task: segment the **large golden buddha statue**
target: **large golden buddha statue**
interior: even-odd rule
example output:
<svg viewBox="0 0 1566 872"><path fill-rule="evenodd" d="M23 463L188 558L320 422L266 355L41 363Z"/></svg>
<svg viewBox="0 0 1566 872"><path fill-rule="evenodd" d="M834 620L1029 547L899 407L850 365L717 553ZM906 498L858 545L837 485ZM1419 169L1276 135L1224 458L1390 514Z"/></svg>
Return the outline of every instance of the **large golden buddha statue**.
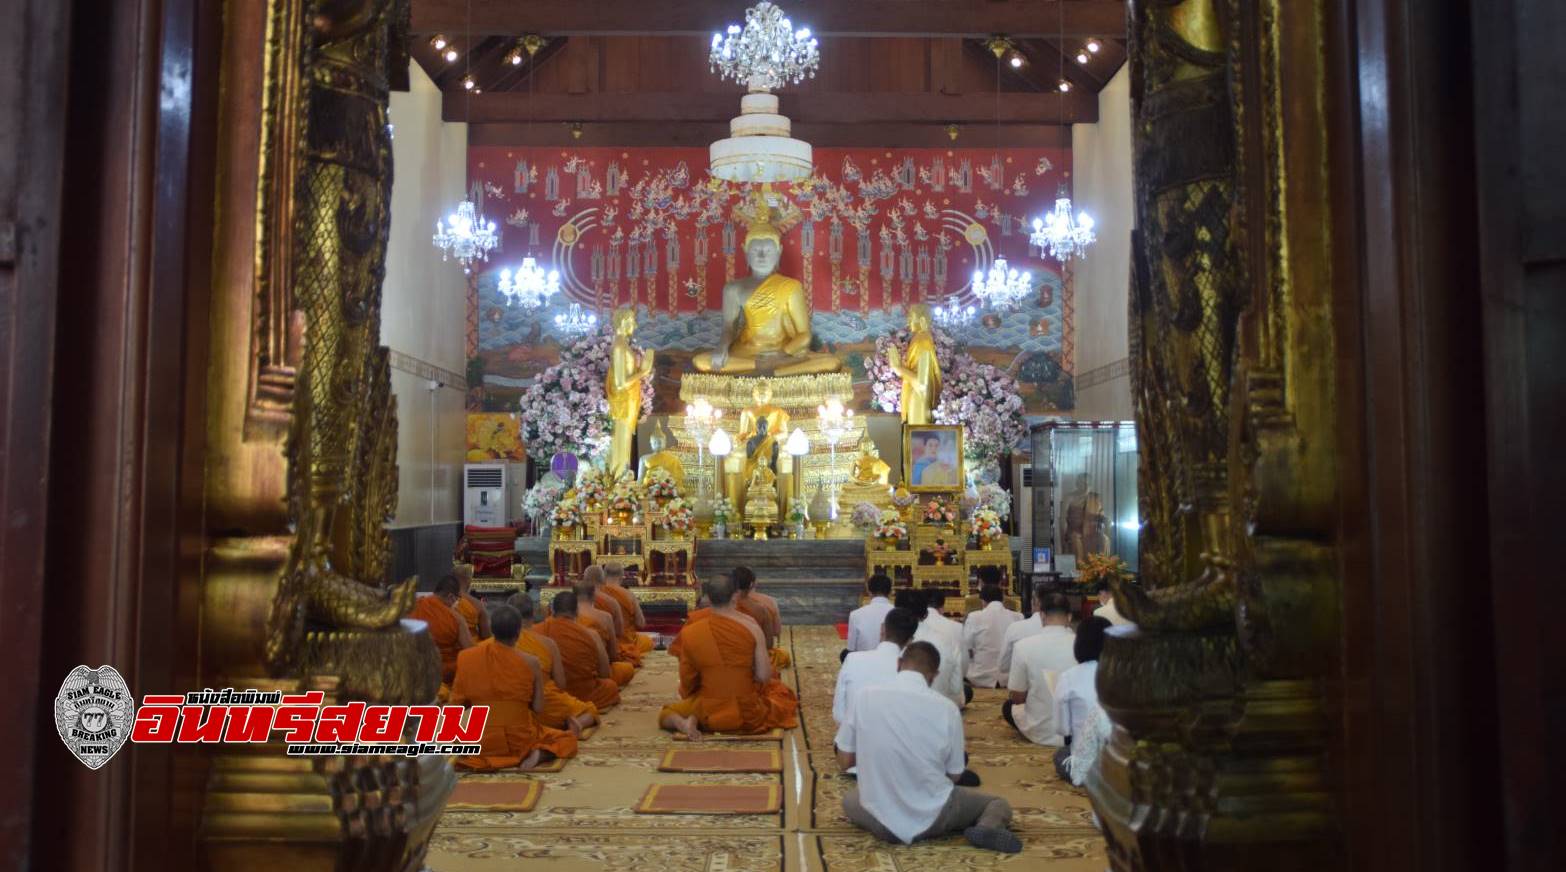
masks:
<svg viewBox="0 0 1566 872"><path fill-rule="evenodd" d="M893 361L892 365L902 380L901 409L904 425L920 425L931 423L933 410L938 406L942 384L942 377L933 334L932 312L927 304L915 304L908 309L908 325L911 332L910 342L901 361Z"/></svg>
<svg viewBox="0 0 1566 872"><path fill-rule="evenodd" d="M776 273L783 252L781 231L771 222L771 208L758 192L756 199L756 217L751 223L744 242L746 259L752 274L728 282L723 289L722 336L718 349L697 354L692 363L701 372L732 374L767 372L782 376L835 372L841 365L833 355L812 351L811 305L808 294L799 280Z"/></svg>
<svg viewBox="0 0 1566 872"><path fill-rule="evenodd" d="M612 321L615 334L610 353L610 365L605 384L612 427L608 468L616 475L628 469L642 404L641 383L653 373L654 355L652 351L637 352L631 345L630 340L637 327L636 309L623 306L614 312Z"/></svg>

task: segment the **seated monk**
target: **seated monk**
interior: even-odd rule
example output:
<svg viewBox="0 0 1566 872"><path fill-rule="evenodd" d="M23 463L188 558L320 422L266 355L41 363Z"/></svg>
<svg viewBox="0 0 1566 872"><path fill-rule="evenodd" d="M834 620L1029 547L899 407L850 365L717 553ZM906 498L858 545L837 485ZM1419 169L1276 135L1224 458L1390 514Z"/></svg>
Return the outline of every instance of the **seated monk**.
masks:
<svg viewBox="0 0 1566 872"><path fill-rule="evenodd" d="M781 635L782 625L780 611L775 599L756 590L756 578L754 572L747 567L735 568L731 575L736 593L734 602L737 609L755 620L762 629L774 671L780 672L791 665L791 656L787 651L777 646L777 641Z"/></svg>
<svg viewBox="0 0 1566 872"><path fill-rule="evenodd" d="M604 565L604 583L601 592L612 597L617 603L624 618L619 639L620 643L633 649L640 656L654 649L654 641L640 631L647 625L637 597L624 587L624 566L612 562Z"/></svg>
<svg viewBox="0 0 1566 872"><path fill-rule="evenodd" d="M459 594L460 585L456 575L448 574L438 582L432 594L419 597L407 616L427 623L429 635L438 649L441 662L443 698L454 680L459 653L474 644L467 625L455 609Z"/></svg>
<svg viewBox="0 0 1566 872"><path fill-rule="evenodd" d="M619 702L619 685L611 676L611 664L600 635L578 622L578 601L575 593L567 591L556 595L552 604L553 616L536 626L535 633L556 643L566 680L561 686L567 693L581 701L591 703L601 712Z"/></svg>
<svg viewBox="0 0 1566 872"><path fill-rule="evenodd" d="M508 604L518 612L521 622L521 630L516 645L517 649L538 659L544 680L544 708L537 713L539 721L545 726L557 729L567 729L576 734L598 722L598 709L593 703L579 700L562 689L566 683L566 674L558 646L553 640L534 631L535 603L526 593L518 593L508 599Z"/></svg>
<svg viewBox="0 0 1566 872"><path fill-rule="evenodd" d="M456 605L457 612L463 617L475 642L491 638L490 617L483 603L470 593L473 576L471 564L465 564L454 567L453 573L457 576L459 584L459 595Z"/></svg>
<svg viewBox="0 0 1566 872"><path fill-rule="evenodd" d="M683 732L691 739L701 739L701 730L756 734L780 727L791 728L797 725L798 698L791 689L774 679L761 628L733 607L734 584L726 578L710 582L708 589L712 612L705 618L686 625L680 633L680 702L662 708L658 722L663 729Z"/></svg>
<svg viewBox="0 0 1566 872"><path fill-rule="evenodd" d="M480 741L480 754L456 758L456 768L473 771L493 771L516 767L525 771L560 757L574 757L579 743L575 734L546 727L536 718L544 706L544 677L538 659L515 648L522 622L516 610L503 604L491 619L495 637L460 652L456 679L450 698L453 704L468 706L488 706L489 710Z"/></svg>
<svg viewBox="0 0 1566 872"><path fill-rule="evenodd" d="M609 597L598 592L603 576L601 566L590 566L573 588L577 596L579 622L597 632L603 638L611 663L613 677L622 688L633 678L640 659L639 655L633 660L619 642L614 612L598 606L598 601L601 596L605 605L617 608Z"/></svg>

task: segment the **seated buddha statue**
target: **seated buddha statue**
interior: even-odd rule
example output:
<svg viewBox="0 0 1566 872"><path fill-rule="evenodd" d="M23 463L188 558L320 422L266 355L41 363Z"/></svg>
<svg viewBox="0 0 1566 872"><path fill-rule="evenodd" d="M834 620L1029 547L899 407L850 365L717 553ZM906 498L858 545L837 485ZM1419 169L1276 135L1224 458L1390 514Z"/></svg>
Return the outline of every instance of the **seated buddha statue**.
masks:
<svg viewBox="0 0 1566 872"><path fill-rule="evenodd" d="M767 372L782 376L835 372L841 365L835 356L810 350L812 335L810 298L799 280L776 273L783 252L781 231L771 222L771 208L758 191L756 199L756 218L751 221L744 243L745 255L752 274L730 281L723 287L722 334L718 348L697 354L692 363L701 372L731 374Z"/></svg>
<svg viewBox="0 0 1566 872"><path fill-rule="evenodd" d="M883 508L891 508L891 489L889 483L890 466L880 457L878 448L867 435L860 443L860 454L853 464L849 480L842 485L840 504L850 508L861 503L868 503Z"/></svg>
<svg viewBox="0 0 1566 872"><path fill-rule="evenodd" d="M764 456L770 464L774 461L779 438L785 438L791 418L787 411L771 403L773 394L771 386L765 381L758 381L752 389L753 406L744 410L741 414L738 427L739 444L745 447L745 480L749 481L758 459Z"/></svg>
<svg viewBox="0 0 1566 872"><path fill-rule="evenodd" d="M652 452L641 458L640 481L645 482L649 474L656 469L665 471L684 494L686 487L685 469L675 452L665 450L665 440L661 434L652 434L647 441Z"/></svg>
<svg viewBox="0 0 1566 872"><path fill-rule="evenodd" d="M746 495L744 512L746 523L775 523L779 516L777 503L776 474L772 471L770 457L761 457L757 461L749 479Z"/></svg>

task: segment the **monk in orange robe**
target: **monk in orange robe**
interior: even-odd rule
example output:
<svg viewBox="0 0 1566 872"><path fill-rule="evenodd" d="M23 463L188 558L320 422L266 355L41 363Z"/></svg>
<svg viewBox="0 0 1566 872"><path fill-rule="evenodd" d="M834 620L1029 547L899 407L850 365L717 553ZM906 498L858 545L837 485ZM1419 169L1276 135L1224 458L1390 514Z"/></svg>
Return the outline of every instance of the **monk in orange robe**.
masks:
<svg viewBox="0 0 1566 872"><path fill-rule="evenodd" d="M612 614L595 606L598 595L598 584L602 578L602 569L598 566L591 566L573 588L576 595L578 611L578 621L584 626L597 632L602 639L611 661L612 676L621 687L626 686L634 676L640 657L633 661L627 657L627 653L619 643ZM605 597L605 602L612 605L612 601Z"/></svg>
<svg viewBox="0 0 1566 872"><path fill-rule="evenodd" d="M763 630L769 654L774 670L780 672L791 665L791 655L776 644L783 631L780 610L775 599L756 590L756 578L754 572L747 567L740 566L730 574L736 591L735 604L737 609L753 618Z"/></svg>
<svg viewBox="0 0 1566 872"><path fill-rule="evenodd" d="M538 659L515 648L522 621L516 610L503 604L491 619L495 637L460 652L456 679L450 698L453 704L468 706L488 706L488 715L480 741L480 754L456 758L456 767L472 771L493 771L515 767L525 771L558 758L575 756L579 745L575 734L542 726L536 716L544 707L544 679Z"/></svg>
<svg viewBox="0 0 1566 872"><path fill-rule="evenodd" d="M640 632L646 627L646 621L637 597L624 587L624 567L617 563L609 563L604 565L604 577L605 581L602 592L612 597L618 604L624 619L619 639L622 645L627 645L633 648L638 655L644 655L654 649L654 640Z"/></svg>
<svg viewBox="0 0 1566 872"><path fill-rule="evenodd" d="M508 599L507 604L518 611L521 622L521 630L516 643L517 649L538 659L544 682L544 708L537 713L539 721L545 726L557 729L568 729L578 735L588 727L598 722L598 709L593 703L582 701L562 689L567 682L563 661L557 643L535 631L535 604L526 593L518 593Z"/></svg>
<svg viewBox="0 0 1566 872"><path fill-rule="evenodd" d="M418 598L407 617L423 621L427 624L430 637L438 649L441 662L443 691L451 685L456 675L458 656L461 651L474 644L465 622L455 610L460 584L454 575L447 575L440 580L432 594Z"/></svg>
<svg viewBox="0 0 1566 872"><path fill-rule="evenodd" d="M680 702L662 708L658 722L663 729L685 733L690 739L700 739L702 730L741 733L760 733L779 727L796 727L798 700L793 691L774 679L761 627L733 608L733 584L728 578L711 582L707 588L713 609L706 618L687 624L680 633Z"/></svg>
<svg viewBox="0 0 1566 872"><path fill-rule="evenodd" d="M459 583L459 595L456 605L456 609L466 622L471 635L476 642L491 638L490 619L488 613L482 602L470 593L473 578L471 565L459 565L452 570Z"/></svg>
<svg viewBox="0 0 1566 872"><path fill-rule="evenodd" d="M565 591L556 595L552 604L553 616L536 626L536 633L553 641L557 646L566 681L561 686L567 693L579 700L591 703L601 712L618 703L620 698L619 685L612 677L611 663L600 635L579 623L577 597L574 592Z"/></svg>

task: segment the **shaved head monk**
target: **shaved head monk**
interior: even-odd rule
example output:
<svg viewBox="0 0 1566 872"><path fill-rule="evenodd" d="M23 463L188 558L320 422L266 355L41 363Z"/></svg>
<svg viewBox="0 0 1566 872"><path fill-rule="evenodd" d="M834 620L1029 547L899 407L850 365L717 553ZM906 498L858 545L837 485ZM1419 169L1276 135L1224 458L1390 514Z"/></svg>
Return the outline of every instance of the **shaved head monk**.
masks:
<svg viewBox="0 0 1566 872"><path fill-rule="evenodd" d="M545 726L557 729L567 729L579 736L582 730L598 722L598 709L593 703L577 699L563 689L567 682L563 661L558 646L552 639L535 632L535 604L526 593L518 593L509 598L507 604L516 610L520 619L520 631L515 648L538 659L544 680L544 707L537 713L539 721Z"/></svg>
<svg viewBox="0 0 1566 872"><path fill-rule="evenodd" d="M791 666L791 657L788 652L777 645L782 629L780 610L775 599L756 590L757 580L753 570L742 566L734 569L730 576L735 589L735 605L738 610L750 616L762 629L772 665L775 671L780 671Z"/></svg>
<svg viewBox="0 0 1566 872"><path fill-rule="evenodd" d="M552 603L552 616L535 627L536 633L553 641L557 647L566 680L562 687L567 693L579 700L591 703L601 712L620 702L619 686L612 677L610 661L602 639L598 633L578 622L578 599L574 592L566 591L556 595Z"/></svg>
<svg viewBox="0 0 1566 872"><path fill-rule="evenodd" d="M619 637L622 644L633 648L638 656L645 654L654 648L653 640L641 632L647 624L637 597L624 587L625 568L619 563L610 562L603 565L604 584L601 592L613 598L619 606L623 620Z"/></svg>
<svg viewBox="0 0 1566 872"><path fill-rule="evenodd" d="M491 634L490 619L488 611L479 599L470 593L473 576L473 570L470 564L454 566L453 573L457 578L459 583L458 598L456 602L456 609L468 626L470 634L476 642L490 638Z"/></svg>
<svg viewBox="0 0 1566 872"><path fill-rule="evenodd" d="M490 708L480 741L480 754L456 759L457 768L472 771L492 771L515 767L528 770L557 758L575 756L578 745L576 735L540 725L536 715L544 708L544 679L538 659L515 648L522 624L517 610L503 604L492 617L493 638L460 652L456 679L449 698L453 704Z"/></svg>
<svg viewBox="0 0 1566 872"><path fill-rule="evenodd" d="M598 630L604 637L614 669L614 678L623 686L629 682L640 665L641 657L633 645L627 646L620 642L620 628L622 621L618 605L613 598L603 592L604 574L602 566L595 565L588 568L573 588L578 600L579 619Z"/></svg>
<svg viewBox="0 0 1566 872"><path fill-rule="evenodd" d="M705 619L711 615L713 611L711 604L711 587L713 582L708 581L701 584L701 593L697 601L698 608L688 613L685 624L686 626ZM682 650L678 634L670 644L668 650L671 656L678 657ZM755 620L745 613L736 609L733 617L755 623Z"/></svg>
<svg viewBox="0 0 1566 872"><path fill-rule="evenodd" d="M429 635L437 647L441 663L443 692L452 684L456 672L459 652L474 644L464 619L455 610L461 585L455 575L449 573L438 582L432 594L419 597L407 616L427 623Z"/></svg>
<svg viewBox="0 0 1566 872"><path fill-rule="evenodd" d="M662 708L659 720L661 728L685 733L691 739L700 739L702 730L741 733L758 733L781 727L796 727L798 699L793 691L774 679L764 636L757 623L735 610L733 583L728 579L718 579L707 586L712 610L706 618L686 624L679 636L680 702Z"/></svg>

